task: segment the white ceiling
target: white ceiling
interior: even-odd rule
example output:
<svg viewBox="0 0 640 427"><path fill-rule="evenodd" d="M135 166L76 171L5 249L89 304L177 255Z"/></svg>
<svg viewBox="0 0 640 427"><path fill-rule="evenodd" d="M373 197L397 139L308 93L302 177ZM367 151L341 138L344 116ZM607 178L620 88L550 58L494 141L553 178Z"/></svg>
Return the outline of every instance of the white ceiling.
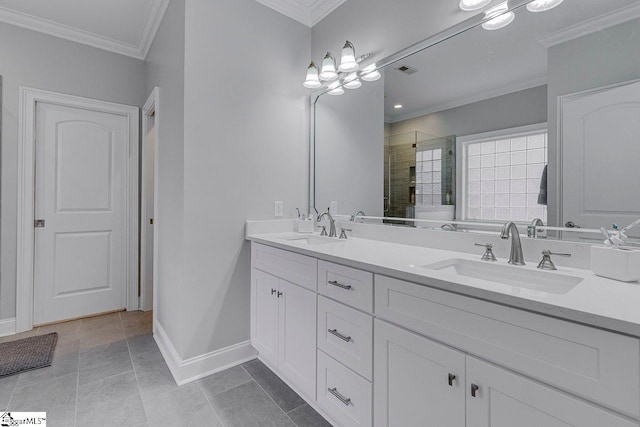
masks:
<svg viewBox="0 0 640 427"><path fill-rule="evenodd" d="M281 13L306 25L312 27L337 8L347 0L255 0Z"/></svg>
<svg viewBox="0 0 640 427"><path fill-rule="evenodd" d="M140 59L145 58L169 4L170 0L47 0L0 0L0 21L58 37Z"/></svg>
<svg viewBox="0 0 640 427"><path fill-rule="evenodd" d="M502 30L488 31L476 28L390 66L385 71L385 114L387 122L395 122L472 103L478 101L545 84L547 80L547 47L551 44L573 38L636 18L640 18L640 0L567 0L557 8L545 13L531 13L522 8L517 11L514 23ZM415 74L407 75L395 70L403 64L419 70ZM404 108L397 110L392 107L396 104L402 104Z"/></svg>

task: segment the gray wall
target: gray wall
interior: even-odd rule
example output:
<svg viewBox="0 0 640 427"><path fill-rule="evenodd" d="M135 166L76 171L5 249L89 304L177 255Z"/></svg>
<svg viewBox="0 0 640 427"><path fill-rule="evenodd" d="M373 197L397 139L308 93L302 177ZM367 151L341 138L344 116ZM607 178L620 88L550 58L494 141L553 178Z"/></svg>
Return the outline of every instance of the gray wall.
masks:
<svg viewBox="0 0 640 427"><path fill-rule="evenodd" d="M548 101L549 123L549 163L548 178L550 183L558 182L559 163L556 155L558 148L556 130L558 125L557 114L557 104L559 96L633 80L640 78L640 20L635 20L552 47L548 51ZM549 207L549 224L560 225L558 215L559 195L555 186L550 184L548 193Z"/></svg>
<svg viewBox="0 0 640 427"><path fill-rule="evenodd" d="M184 126L184 71L185 29L185 0L172 0L147 57L146 78L146 93L150 94L155 86L160 87L160 106L158 128L159 144L156 148L158 165L157 202L158 209L155 213L155 222L158 229L158 242L156 292L154 296L158 304L157 319L176 347L181 347L182 316L180 310L174 308L180 300L183 277L182 249L183 245L183 218Z"/></svg>
<svg viewBox="0 0 640 427"><path fill-rule="evenodd" d="M324 212L333 200L338 201L338 211L342 214L349 214L362 209L368 216L381 216L383 212L384 119L384 85L382 79L376 82L363 82L363 86L357 90L348 91L342 96L323 95L316 104L316 177L316 207L319 212Z"/></svg>
<svg viewBox="0 0 640 427"><path fill-rule="evenodd" d="M145 101L145 65L142 61L9 25L0 22L0 73L3 77L2 128L1 226L0 265L0 319L15 317L16 247L17 156L18 138L18 89L20 85L119 103L140 106Z"/></svg>
<svg viewBox="0 0 640 427"><path fill-rule="evenodd" d="M245 220L273 218L273 201L284 201L285 217L292 218L296 207L306 208L308 196L308 91L301 85L310 54L310 29L252 0L191 0L186 3L184 185L184 279L181 285L184 342L180 352L183 359L211 352L249 339L250 247L244 239Z"/></svg>
<svg viewBox="0 0 640 427"><path fill-rule="evenodd" d="M370 62L384 58L404 48L450 27L473 16L475 12L463 12L458 7L458 1L450 0L404 0L400 1L378 0L348 0L337 9L312 28L312 58L319 62L328 50L338 56L346 38L355 44L357 56L370 52L373 56L366 61Z"/></svg>
<svg viewBox="0 0 640 427"><path fill-rule="evenodd" d="M457 135L457 137L522 126L547 122L547 86L541 86L485 100L391 124L391 136L408 132L418 131L439 136Z"/></svg>

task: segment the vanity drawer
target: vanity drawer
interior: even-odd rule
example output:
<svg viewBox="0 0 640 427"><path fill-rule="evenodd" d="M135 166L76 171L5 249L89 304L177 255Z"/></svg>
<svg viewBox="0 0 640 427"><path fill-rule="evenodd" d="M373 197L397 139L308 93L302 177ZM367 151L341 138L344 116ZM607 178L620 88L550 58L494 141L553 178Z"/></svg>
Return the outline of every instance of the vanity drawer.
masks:
<svg viewBox="0 0 640 427"><path fill-rule="evenodd" d="M457 348L546 383L635 417L640 416L640 340L618 334L459 295L383 276L376 275L375 312L377 316Z"/></svg>
<svg viewBox="0 0 640 427"><path fill-rule="evenodd" d="M373 317L319 295L318 302L318 347L337 360L369 380L372 380L372 370L373 358L372 354L373 342Z"/></svg>
<svg viewBox="0 0 640 427"><path fill-rule="evenodd" d="M318 351L317 403L329 416L337 421L344 427L370 427L372 423L372 384L321 351Z"/></svg>
<svg viewBox="0 0 640 427"><path fill-rule="evenodd" d="M322 294L363 311L372 312L373 308L373 274L368 272L332 263L320 260L318 262L318 291Z"/></svg>
<svg viewBox="0 0 640 427"><path fill-rule="evenodd" d="M300 286L304 287L313 291L317 291L317 259L292 252L256 243L252 243L252 257L251 261L253 267Z"/></svg>

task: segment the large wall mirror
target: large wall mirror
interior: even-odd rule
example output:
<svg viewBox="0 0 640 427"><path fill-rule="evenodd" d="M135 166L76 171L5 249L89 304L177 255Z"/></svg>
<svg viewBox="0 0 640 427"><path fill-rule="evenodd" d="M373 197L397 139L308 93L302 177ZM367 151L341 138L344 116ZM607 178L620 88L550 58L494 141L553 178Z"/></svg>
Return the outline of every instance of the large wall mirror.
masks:
<svg viewBox="0 0 640 427"><path fill-rule="evenodd" d="M531 11L527 1L508 2L514 16L502 19L511 23L494 30L483 13L423 44L430 46L410 55L400 53L381 61L383 78L340 96L321 95L314 102L312 206L323 212L334 202L339 214L350 214L359 209L392 225L416 226L416 219L499 225L510 220L527 225L539 217L546 225L596 230L603 226L610 228L613 222L625 226L640 216L640 0L565 0L555 8L544 12Z"/></svg>

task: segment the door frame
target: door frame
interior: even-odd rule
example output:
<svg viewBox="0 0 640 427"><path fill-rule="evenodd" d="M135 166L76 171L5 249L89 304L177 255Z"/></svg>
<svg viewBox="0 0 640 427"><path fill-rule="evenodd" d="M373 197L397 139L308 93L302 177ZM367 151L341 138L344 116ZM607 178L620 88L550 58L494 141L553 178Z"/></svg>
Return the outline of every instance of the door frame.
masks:
<svg viewBox="0 0 640 427"><path fill-rule="evenodd" d="M159 106L160 98L160 88L156 86L153 90L142 109L142 136L145 142L149 129L150 118L154 116L154 174L153 201L154 213L153 236L153 267L152 290L152 301L150 302L145 300L146 276L146 253L148 249L146 243L146 227L143 226L148 216L146 210L146 187L143 180L146 175L146 158L144 155L144 144L141 144L141 211L140 240L140 276L141 290L140 309L147 311L153 309L154 325L155 323L157 300L156 294L157 290L157 279L158 269L157 265L158 241L158 190L159 166L158 162L159 142L159 128L160 110Z"/></svg>
<svg viewBox="0 0 640 427"><path fill-rule="evenodd" d="M128 310L137 310L139 305L137 296L138 276L139 166L139 108L131 106L86 98L21 86L19 90L18 150L17 179L17 265L16 288L16 333L33 329L34 305L35 232L34 226L35 188L35 146L36 104L40 102L62 106L112 114L126 117L128 122L129 141L127 165L126 169L128 186L126 231L126 299L125 303Z"/></svg>

